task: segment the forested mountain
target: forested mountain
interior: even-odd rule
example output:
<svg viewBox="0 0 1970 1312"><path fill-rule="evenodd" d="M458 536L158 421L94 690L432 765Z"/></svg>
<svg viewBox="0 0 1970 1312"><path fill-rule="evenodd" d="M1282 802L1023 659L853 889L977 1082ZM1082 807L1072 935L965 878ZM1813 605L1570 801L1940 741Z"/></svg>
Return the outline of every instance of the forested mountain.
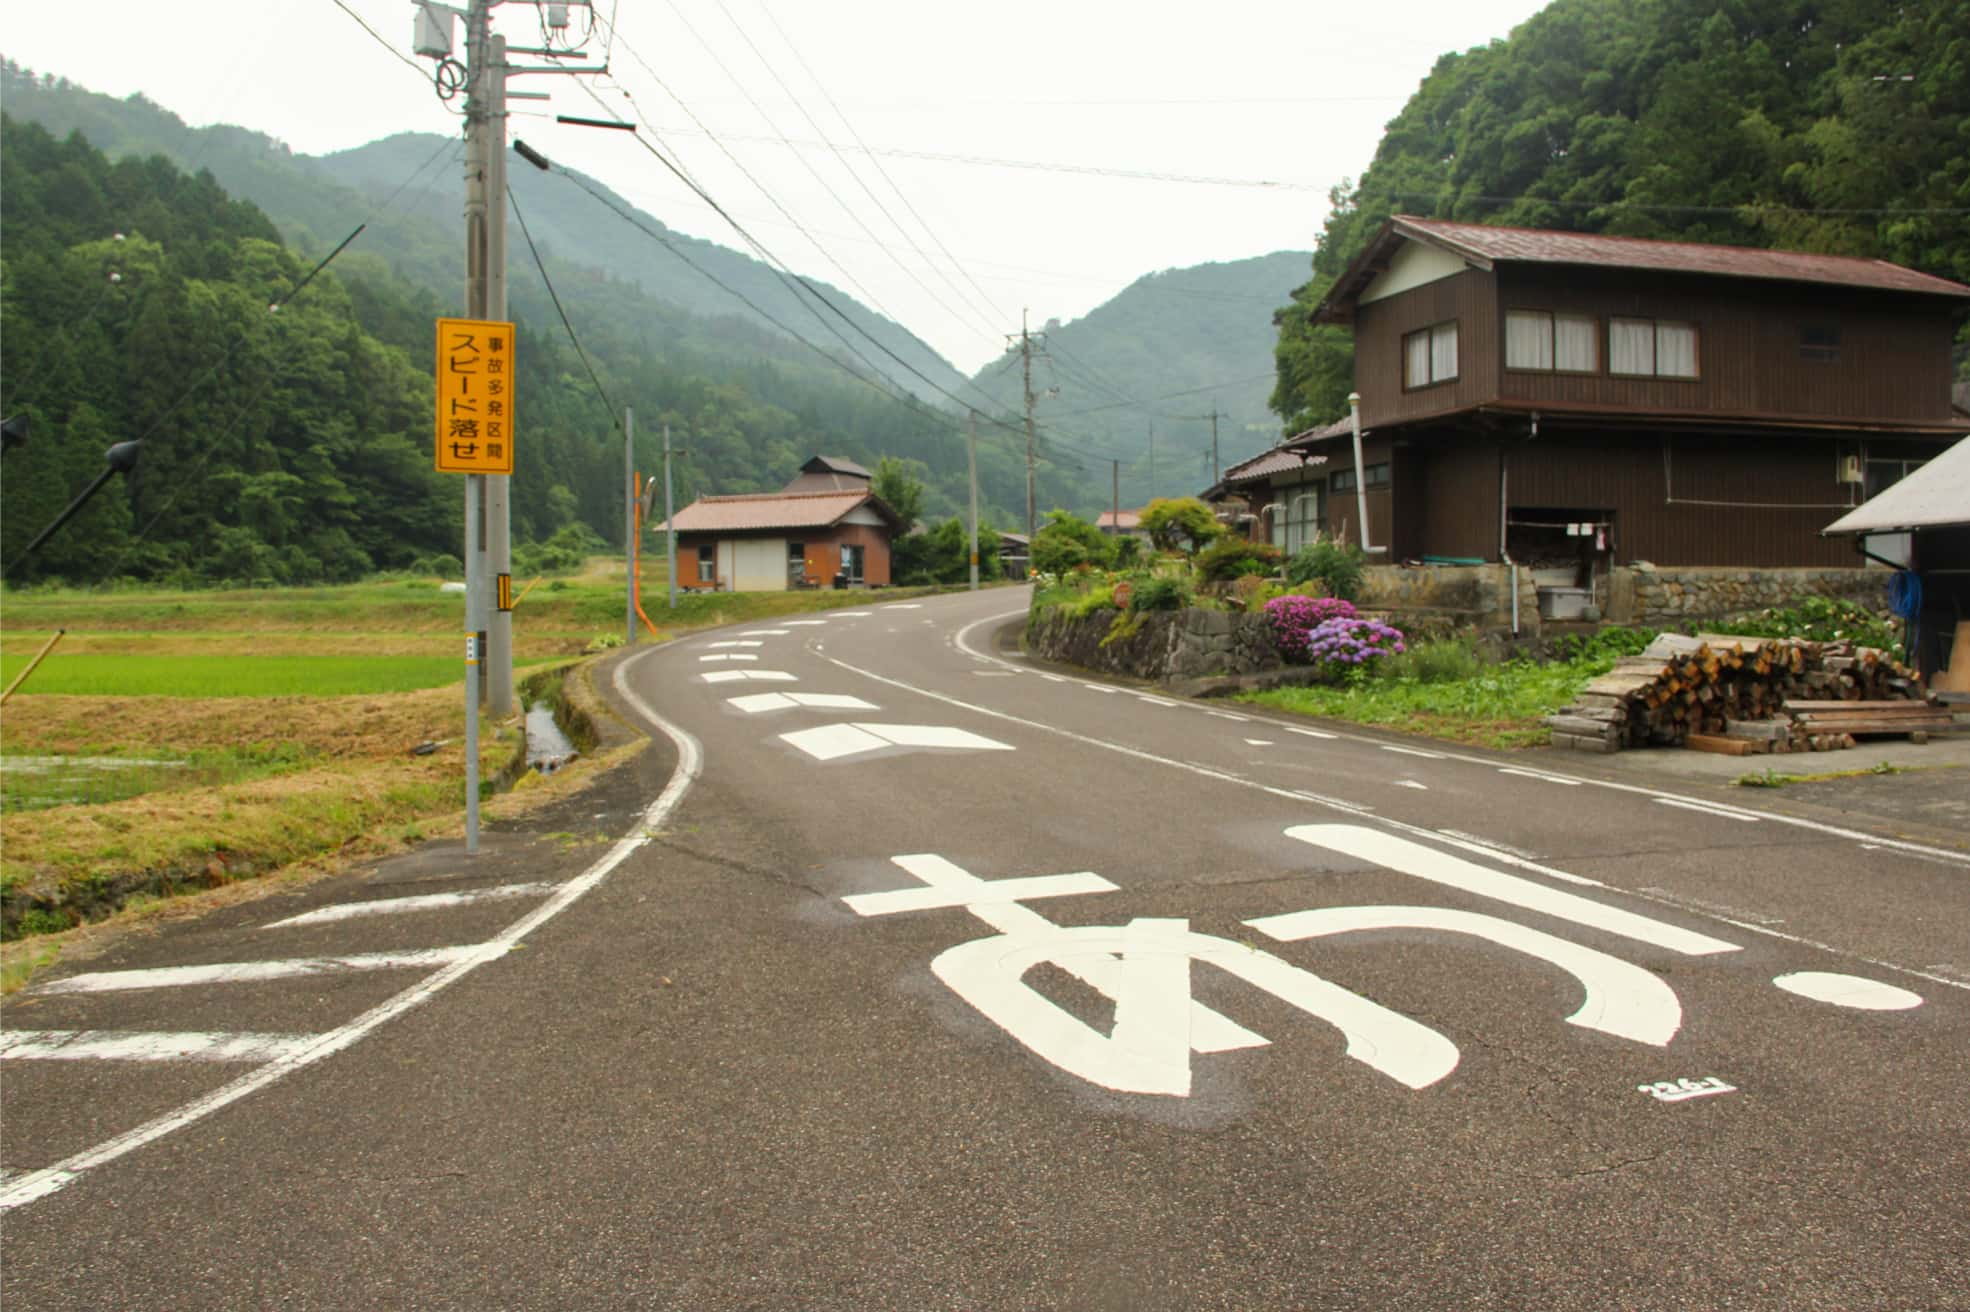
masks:
<svg viewBox="0 0 1970 1312"><path fill-rule="evenodd" d="M1218 411L1219 464L1225 467L1274 443L1279 426L1266 407L1272 388L1273 311L1305 275L1305 252L1279 252L1251 259L1175 269L1147 275L1078 320L1045 324L1045 348L1035 351L1033 376L1042 446L1058 461L1080 466L1091 474L1087 509L1107 508L1113 494L1111 460L1120 460L1120 498L1124 507L1138 507L1154 496L1191 495L1211 483L1211 411ZM1016 350L981 370L973 382L1011 418L1023 410L1021 358Z"/></svg>
<svg viewBox="0 0 1970 1312"><path fill-rule="evenodd" d="M1503 41L1442 59L1393 122L1359 184L1339 186L1306 282L1280 314L1274 408L1290 432L1343 414L1352 371L1351 341L1344 329L1311 326L1307 318L1333 281L1391 213L1407 213L1468 221L1878 257L1959 281L1970 281L1970 0L1556 0Z"/></svg>
<svg viewBox="0 0 1970 1312"><path fill-rule="evenodd" d="M127 155L113 164L79 135L63 141L8 117L3 155L5 368L0 371L0 410L32 416L34 441L6 457L4 551L10 577L276 579L340 578L460 547L455 485L428 471L432 318L458 310L457 226L410 215L416 191L457 190L457 172L440 142L386 192L364 195L264 138L227 128L189 134L192 163L217 164L261 188L314 198L314 225L286 222L292 253L257 207L230 199L211 169L189 178L164 158ZM860 383L782 334L741 317L696 315L623 280L574 263L543 242L542 256L615 409L603 402L562 329L514 224L508 310L519 325L521 472L512 485L516 540L539 541L576 522L620 543L620 406L636 409L639 467L655 471L664 423L689 453L678 461L678 495L776 488L817 451L874 463L885 454L903 457L926 483L926 515L948 516L966 502L964 437L954 419ZM135 483L104 490L88 514L18 573L13 552L97 471L110 441L148 437ZM988 431L978 454L985 507L1023 519L1024 453ZM41 107L69 102L97 116L87 126L114 137L125 120L177 122L156 108L35 82ZM360 221L371 226L276 319L264 308ZM1066 471L1045 471L1044 504L1071 501ZM8 108L20 104L30 74L9 71Z"/></svg>

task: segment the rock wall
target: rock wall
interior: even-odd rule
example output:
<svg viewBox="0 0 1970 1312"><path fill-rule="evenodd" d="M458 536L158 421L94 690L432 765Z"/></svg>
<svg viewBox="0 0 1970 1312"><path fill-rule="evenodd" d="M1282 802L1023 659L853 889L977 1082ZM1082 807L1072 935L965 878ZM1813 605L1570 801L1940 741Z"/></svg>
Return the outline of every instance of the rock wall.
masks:
<svg viewBox="0 0 1970 1312"><path fill-rule="evenodd" d="M1201 609L1143 613L1134 631L1105 644L1119 613L1105 608L1083 618L1071 618L1058 609L1039 610L1028 618L1026 648L1042 658L1093 670L1152 680L1171 681L1252 674L1281 669L1284 663L1273 645L1271 630L1263 616Z"/></svg>
<svg viewBox="0 0 1970 1312"><path fill-rule="evenodd" d="M1889 569L1747 569L1716 567L1661 569L1645 564L1614 568L1606 586L1607 618L1613 623L1675 625L1685 621L1719 619L1797 603L1801 598L1815 595L1858 602L1877 609L1886 609Z"/></svg>
<svg viewBox="0 0 1970 1312"><path fill-rule="evenodd" d="M1405 618L1416 617L1406 629L1427 629L1429 617L1440 617L1487 630L1509 630L1512 624L1512 569L1504 564L1474 565L1371 565L1364 567L1361 596L1356 601L1361 610ZM1519 619L1521 630L1536 633L1539 627L1538 597L1530 569L1519 569Z"/></svg>

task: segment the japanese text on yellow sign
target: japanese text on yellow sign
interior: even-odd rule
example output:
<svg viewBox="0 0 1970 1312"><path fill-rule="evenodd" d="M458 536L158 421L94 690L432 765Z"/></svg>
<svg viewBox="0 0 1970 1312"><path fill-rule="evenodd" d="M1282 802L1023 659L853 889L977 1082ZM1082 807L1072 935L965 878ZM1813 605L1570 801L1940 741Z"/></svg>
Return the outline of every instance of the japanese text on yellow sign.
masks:
<svg viewBox="0 0 1970 1312"><path fill-rule="evenodd" d="M436 470L473 474L510 474L513 469L514 400L513 327L511 323L441 318L437 322L436 379Z"/></svg>

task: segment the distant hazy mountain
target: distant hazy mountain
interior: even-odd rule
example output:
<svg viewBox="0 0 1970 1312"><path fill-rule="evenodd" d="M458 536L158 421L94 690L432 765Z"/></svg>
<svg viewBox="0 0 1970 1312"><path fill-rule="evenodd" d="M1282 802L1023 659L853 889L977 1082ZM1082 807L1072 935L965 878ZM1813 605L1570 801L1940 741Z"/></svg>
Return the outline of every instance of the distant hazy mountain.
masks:
<svg viewBox="0 0 1970 1312"><path fill-rule="evenodd" d="M1218 464L1225 467L1272 445L1280 434L1277 418L1268 409L1276 334L1272 316L1304 279L1309 253L1286 251L1240 261L1207 264L1149 274L1076 321L1045 324L1045 347L1036 351L1032 374L1043 447L1059 460L1083 467L1094 507L1106 507L1111 497L1111 460L1119 460L1123 507L1139 506L1152 497L1198 493L1211 482L1211 411L1218 411ZM1022 409L1022 371L1017 351L981 369L974 381L1012 415Z"/></svg>
<svg viewBox="0 0 1970 1312"><path fill-rule="evenodd" d="M108 156L160 153L190 172L208 168L227 191L260 207L304 254L323 255L362 221L371 225L351 252L375 253L402 277L432 290L446 306L456 301L463 281L461 142L432 134L402 134L322 158L304 155L261 133L234 126L194 128L141 95L120 101L61 80L49 81L8 64L1 87L7 114L40 124L58 137L76 129ZM508 182L551 271L571 263L631 283L675 310L715 319L738 319L780 335L780 329L707 277L708 273L802 335L866 369L841 343L840 332L894 385L930 401L943 400L923 378L954 391L964 377L915 335L830 285L811 279L833 305L924 378L918 377L823 309L813 309L765 263L722 246L676 233L592 179L582 179L703 268L702 273L562 176L539 172L514 156ZM509 276L516 284L534 277L518 224L509 224Z"/></svg>

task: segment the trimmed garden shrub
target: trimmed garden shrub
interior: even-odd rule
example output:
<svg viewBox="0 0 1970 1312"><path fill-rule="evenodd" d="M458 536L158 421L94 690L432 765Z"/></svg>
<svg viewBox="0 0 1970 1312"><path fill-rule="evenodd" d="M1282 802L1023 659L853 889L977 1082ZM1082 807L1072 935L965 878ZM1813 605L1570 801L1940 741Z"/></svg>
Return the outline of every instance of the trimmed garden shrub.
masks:
<svg viewBox="0 0 1970 1312"><path fill-rule="evenodd" d="M1268 543L1261 543L1234 536L1227 536L1204 548L1194 559L1198 578L1207 583L1225 582L1248 576L1270 574L1283 557L1280 550Z"/></svg>
<svg viewBox="0 0 1970 1312"><path fill-rule="evenodd" d="M1362 583L1364 559L1358 547L1320 539L1296 551L1285 566L1288 582L1297 585L1317 580L1323 585L1330 596L1351 601L1359 597Z"/></svg>

